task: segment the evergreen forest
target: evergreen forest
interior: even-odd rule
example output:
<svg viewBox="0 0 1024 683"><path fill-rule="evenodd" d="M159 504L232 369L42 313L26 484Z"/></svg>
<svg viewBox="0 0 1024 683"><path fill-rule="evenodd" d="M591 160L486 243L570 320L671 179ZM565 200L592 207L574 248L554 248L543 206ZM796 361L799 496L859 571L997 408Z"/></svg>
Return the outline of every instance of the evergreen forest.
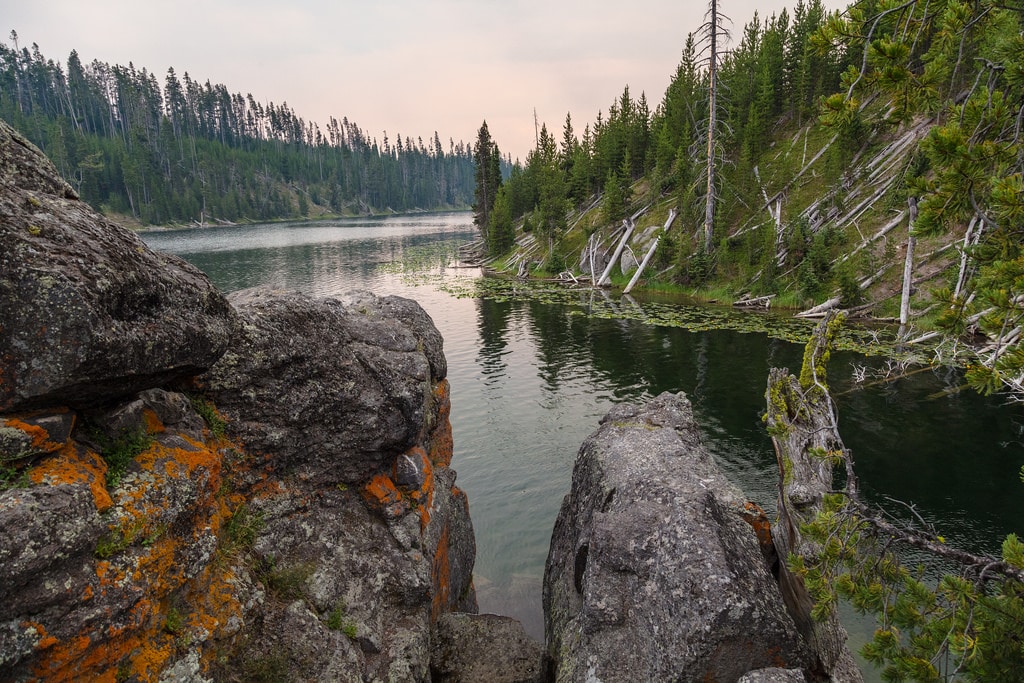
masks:
<svg viewBox="0 0 1024 683"><path fill-rule="evenodd" d="M330 119L324 128L299 116L287 103L259 102L250 94L231 93L225 85L199 81L170 67L162 80L145 68L84 61L74 50L63 64L43 55L38 45L21 46L17 32L10 32L10 44L0 43L0 116L40 147L84 200L101 211L130 217L141 224L201 223L468 208L472 201L474 178L472 149L462 142L443 141L436 131L430 139L384 135L381 143L346 117Z"/></svg>

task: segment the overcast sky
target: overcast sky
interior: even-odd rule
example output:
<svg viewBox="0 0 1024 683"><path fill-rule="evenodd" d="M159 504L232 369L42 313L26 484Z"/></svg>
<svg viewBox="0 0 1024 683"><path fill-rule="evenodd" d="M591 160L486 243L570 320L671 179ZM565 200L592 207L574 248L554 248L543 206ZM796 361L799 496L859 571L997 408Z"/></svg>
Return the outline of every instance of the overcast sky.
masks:
<svg viewBox="0 0 1024 683"><path fill-rule="evenodd" d="M534 141L533 110L559 139L566 114L570 112L578 134L628 86L634 98L645 92L652 110L659 102L680 59L686 35L701 26L708 3L673 0L503 0L225 0L0 0L4 43L15 29L22 47L37 43L45 56L65 64L70 50L77 49L83 62L99 61L149 69L162 85L169 66L202 82L222 83L233 93L251 94L259 101L287 102L302 118L325 124L329 116L348 117L372 137L431 138L436 130L447 148L449 137L471 143L484 119L503 154L524 160ZM720 11L731 18L736 37L757 10L763 19L796 1L719 0ZM844 9L848 1L824 0L828 9Z"/></svg>

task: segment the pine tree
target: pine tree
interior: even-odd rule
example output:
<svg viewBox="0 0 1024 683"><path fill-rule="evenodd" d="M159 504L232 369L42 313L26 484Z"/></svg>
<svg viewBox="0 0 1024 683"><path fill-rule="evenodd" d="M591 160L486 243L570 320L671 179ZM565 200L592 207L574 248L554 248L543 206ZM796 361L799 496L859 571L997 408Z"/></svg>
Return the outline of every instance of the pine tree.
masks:
<svg viewBox="0 0 1024 683"><path fill-rule="evenodd" d="M485 120L479 130L473 156L476 169L475 174L476 189L474 195L474 221L483 236L487 238L491 214L501 182L500 162L501 158L497 146L491 137Z"/></svg>
<svg viewBox="0 0 1024 683"><path fill-rule="evenodd" d="M487 242L489 254L496 256L501 255L509 251L515 243L515 228L508 188L505 184L501 186L498 191L490 218L490 225Z"/></svg>

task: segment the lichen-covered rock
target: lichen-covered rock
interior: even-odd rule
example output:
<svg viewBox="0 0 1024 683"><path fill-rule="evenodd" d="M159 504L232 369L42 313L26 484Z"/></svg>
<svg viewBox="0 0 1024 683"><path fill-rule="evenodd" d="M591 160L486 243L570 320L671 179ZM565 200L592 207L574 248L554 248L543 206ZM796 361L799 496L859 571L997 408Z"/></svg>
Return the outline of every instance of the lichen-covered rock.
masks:
<svg viewBox="0 0 1024 683"><path fill-rule="evenodd" d="M475 545L465 494L456 487L451 458L450 404L441 337L427 314L414 301L355 292L344 299L315 299L295 293L250 290L231 296L240 324L230 350L199 382L227 420L227 432L254 457L248 467L237 469L235 480L262 521L251 551L252 564L263 569L270 596L247 620L247 642L232 657L242 669L265 652L287 653L287 675L296 680L334 680L336 663L319 655L334 649L339 627L357 647L343 650L365 681L426 681L429 677L430 628L433 621L449 610L476 611L472 579ZM274 584L292 583L286 617ZM302 613L305 627L291 629Z"/></svg>
<svg viewBox="0 0 1024 683"><path fill-rule="evenodd" d="M263 292L239 294L240 318L200 272L176 258L152 253L132 234L111 224L80 202L38 150L0 121L0 496L0 682L101 680L166 681L429 681L432 623L449 610L476 611L472 574L475 548L466 495L455 486L447 370L440 335L423 309L409 300L356 293L345 302ZM204 385L217 408L203 398L176 393L187 378L191 391ZM197 385L191 379L221 357L231 337L232 349ZM220 436L225 417L231 441Z"/></svg>
<svg viewBox="0 0 1024 683"><path fill-rule="evenodd" d="M467 683L476 681L492 683L544 683L548 680L543 649L541 645L528 637L521 623L511 618L492 614L480 614L448 613L436 622L431 663L432 683Z"/></svg>
<svg viewBox="0 0 1024 683"><path fill-rule="evenodd" d="M0 681L50 680L61 681L127 678L151 681L181 658L198 661L201 653L211 654L210 638L227 634L243 610L230 583L240 584L227 555L218 556L218 532L233 503L221 479L225 453L218 444L166 427L155 414L168 401L187 407L189 401L147 391L147 396L128 399L141 404L138 424L130 425L137 438L131 451L98 453L94 441L103 439L100 425L126 413L124 404L96 414L91 429L76 428L59 450L43 452L15 463L20 475L15 486L0 490ZM200 418L194 414L180 421L189 425ZM188 670L187 663L174 670Z"/></svg>
<svg viewBox="0 0 1024 683"><path fill-rule="evenodd" d="M229 298L239 314L239 325L229 351L202 379L209 395L230 420L229 431L255 453L272 453L275 460L326 483L358 483L392 464L393 459L416 444L430 424L433 381L444 380L445 367L439 333L420 307L395 297L380 298L364 293L352 302L258 289L233 293ZM397 317L383 317L384 311L405 313L412 325Z"/></svg>
<svg viewBox="0 0 1024 683"><path fill-rule="evenodd" d="M13 461L38 455L57 451L65 446L75 425L76 415L65 407L55 409L34 411L22 414L10 414L0 417L0 462Z"/></svg>
<svg viewBox="0 0 1024 683"><path fill-rule="evenodd" d="M689 402L683 395L662 394L644 407L620 406L612 409L581 448L574 467L572 488L557 518L545 571L544 590L547 650L554 663L558 681L734 681L750 670L775 666L804 667L807 650L794 627L760 551L753 529L740 517L744 500L715 466L700 443Z"/></svg>
<svg viewBox="0 0 1024 683"><path fill-rule="evenodd" d="M217 359L226 347L231 327L229 306L203 273L177 257L154 253L135 235L103 218L75 195L40 151L0 120L0 312L0 413L53 405L87 406L203 371Z"/></svg>

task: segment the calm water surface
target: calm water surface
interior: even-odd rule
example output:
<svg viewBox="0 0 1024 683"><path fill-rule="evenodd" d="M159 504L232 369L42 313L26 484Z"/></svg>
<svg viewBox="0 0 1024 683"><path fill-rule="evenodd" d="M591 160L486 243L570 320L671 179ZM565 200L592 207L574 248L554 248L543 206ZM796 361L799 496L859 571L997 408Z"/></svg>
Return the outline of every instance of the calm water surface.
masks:
<svg viewBox="0 0 1024 683"><path fill-rule="evenodd" d="M664 391L685 391L693 401L706 443L730 477L767 510L775 507L775 457L760 419L769 367L799 368L802 347L761 334L726 331L699 332L588 316L585 307L528 300L505 301L458 297L447 293L481 276L477 269L438 265L436 255L475 237L470 213L446 214L149 232L142 236L152 248L178 254L204 270L225 292L260 285L331 296L359 288L418 299L443 334L452 390L452 418L459 486L468 492L477 541L476 581L481 609L519 617L533 635L542 639L541 578L554 518L570 484L572 464L580 444L614 402L643 400ZM922 372L897 381L862 388L851 379L853 366L876 368L883 362L849 353L835 354L828 370L839 408L841 433L854 454L864 490L879 503L890 497L908 501L952 543L977 551L996 552L1006 533L1024 531L1019 506L1024 488L1017 475L1024 462L1024 417L1020 408L958 390L963 380L955 373L943 370Z"/></svg>

